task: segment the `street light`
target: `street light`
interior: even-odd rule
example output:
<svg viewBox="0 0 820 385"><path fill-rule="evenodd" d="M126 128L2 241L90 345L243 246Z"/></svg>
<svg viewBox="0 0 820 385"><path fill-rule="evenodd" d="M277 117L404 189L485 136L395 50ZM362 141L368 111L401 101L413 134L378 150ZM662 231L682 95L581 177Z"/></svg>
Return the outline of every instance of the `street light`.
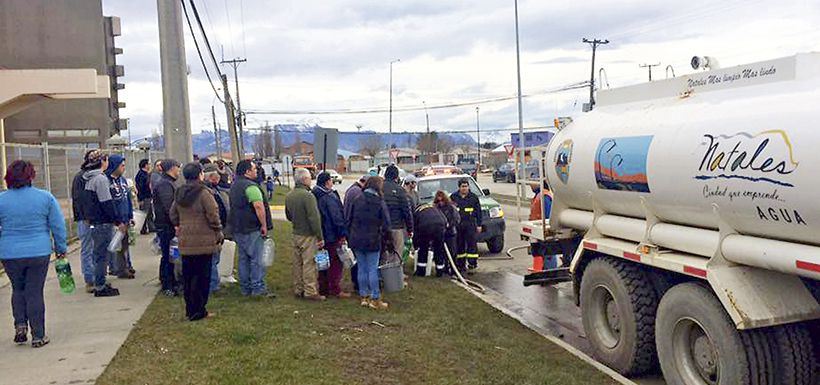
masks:
<svg viewBox="0 0 820 385"><path fill-rule="evenodd" d="M393 78L392 74L393 72L392 68L394 63L401 62L399 58L389 62L389 90L390 94L389 99L389 128L390 138L392 141L392 101L393 95L392 90Z"/></svg>
<svg viewBox="0 0 820 385"><path fill-rule="evenodd" d="M424 109L425 109L426 121L426 133L428 134L430 133L429 116L428 109L427 111L426 101L423 101Z"/></svg>
<svg viewBox="0 0 820 385"><path fill-rule="evenodd" d="M519 147L520 159L519 176L516 181L524 181L524 166L525 162L524 145L522 96L520 48L519 35L518 4L518 0L514 0L515 10L515 20L517 68L518 113L519 127ZM523 193L523 184L519 184L517 199L517 207L521 208L521 200ZM517 210L517 215L519 222L521 219L521 215L520 210Z"/></svg>
<svg viewBox="0 0 820 385"><path fill-rule="evenodd" d="M476 119L477 141L477 167L480 167L481 161L481 156L480 152L481 148L480 137L480 133L479 112L479 108L477 105L476 110Z"/></svg>

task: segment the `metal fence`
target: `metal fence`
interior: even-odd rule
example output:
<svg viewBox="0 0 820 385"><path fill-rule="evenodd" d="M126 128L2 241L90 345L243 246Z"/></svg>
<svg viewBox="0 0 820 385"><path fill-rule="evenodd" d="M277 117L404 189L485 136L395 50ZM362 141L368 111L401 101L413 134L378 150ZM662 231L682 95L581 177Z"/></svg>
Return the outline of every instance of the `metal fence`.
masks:
<svg viewBox="0 0 820 385"><path fill-rule="evenodd" d="M76 228L73 218L71 199L71 185L74 177L80 169L87 148L53 146L46 143L39 145L8 143L0 143L0 157L5 149L6 161L0 164L9 164L16 160L25 160L30 162L35 166L36 174L33 186L50 191L59 202L66 221L69 237L76 237ZM156 159L162 159L165 155L161 152L151 152L132 149L103 149L104 152L123 155L126 160L126 172L125 177L132 181L139 169L138 163L142 159L148 159L152 162ZM0 192L4 184L0 183ZM0 174L6 173L3 169Z"/></svg>

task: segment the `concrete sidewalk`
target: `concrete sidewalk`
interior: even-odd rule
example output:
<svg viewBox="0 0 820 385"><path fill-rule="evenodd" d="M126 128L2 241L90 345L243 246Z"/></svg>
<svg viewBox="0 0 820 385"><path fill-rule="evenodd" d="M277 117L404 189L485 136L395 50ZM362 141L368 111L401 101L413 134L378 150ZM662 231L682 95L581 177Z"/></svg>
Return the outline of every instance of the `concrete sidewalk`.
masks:
<svg viewBox="0 0 820 385"><path fill-rule="evenodd" d="M152 235L139 238L131 253L137 279L124 281L110 276L108 281L121 292L121 296L109 298L97 298L85 293L78 251L69 256L77 289L72 295L61 294L54 269L50 267L45 288L46 316L46 332L52 343L40 349L32 349L30 345L18 346L13 343L14 330L10 303L11 287L6 285L8 278L0 277L0 296L0 371L2 384L71 384L94 383L105 369L155 296L159 288L157 279L159 258L150 251Z"/></svg>

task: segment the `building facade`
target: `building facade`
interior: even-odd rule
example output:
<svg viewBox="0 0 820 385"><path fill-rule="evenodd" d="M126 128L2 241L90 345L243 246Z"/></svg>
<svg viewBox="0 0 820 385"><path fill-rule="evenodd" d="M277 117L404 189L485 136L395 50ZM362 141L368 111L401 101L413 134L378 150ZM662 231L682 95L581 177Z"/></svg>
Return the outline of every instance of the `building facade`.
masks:
<svg viewBox="0 0 820 385"><path fill-rule="evenodd" d="M120 119L119 109L126 106L119 100L117 91L125 87L117 80L124 75L124 68L117 64L117 56L123 51L115 46L115 37L120 35L120 19L116 17L103 17L101 0L77 0L65 1L43 0L0 0L0 69L34 69L89 68L95 69L99 75L108 75L111 83L111 99L49 100L5 119L6 141L16 143L47 143L66 146L105 147L105 141L112 136L127 129L127 121Z"/></svg>

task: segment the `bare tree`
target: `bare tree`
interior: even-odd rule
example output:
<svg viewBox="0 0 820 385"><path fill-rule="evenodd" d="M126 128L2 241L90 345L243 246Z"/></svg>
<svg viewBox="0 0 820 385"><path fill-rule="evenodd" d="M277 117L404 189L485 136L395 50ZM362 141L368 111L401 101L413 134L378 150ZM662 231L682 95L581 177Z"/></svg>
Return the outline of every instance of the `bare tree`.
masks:
<svg viewBox="0 0 820 385"><path fill-rule="evenodd" d="M269 126L265 126L261 132L255 136L253 148L255 153L258 158L266 158L274 155L273 136Z"/></svg>
<svg viewBox="0 0 820 385"><path fill-rule="evenodd" d="M359 149L362 154L370 156L375 157L382 148L382 142L381 137L377 134L372 134L364 137L359 140Z"/></svg>

